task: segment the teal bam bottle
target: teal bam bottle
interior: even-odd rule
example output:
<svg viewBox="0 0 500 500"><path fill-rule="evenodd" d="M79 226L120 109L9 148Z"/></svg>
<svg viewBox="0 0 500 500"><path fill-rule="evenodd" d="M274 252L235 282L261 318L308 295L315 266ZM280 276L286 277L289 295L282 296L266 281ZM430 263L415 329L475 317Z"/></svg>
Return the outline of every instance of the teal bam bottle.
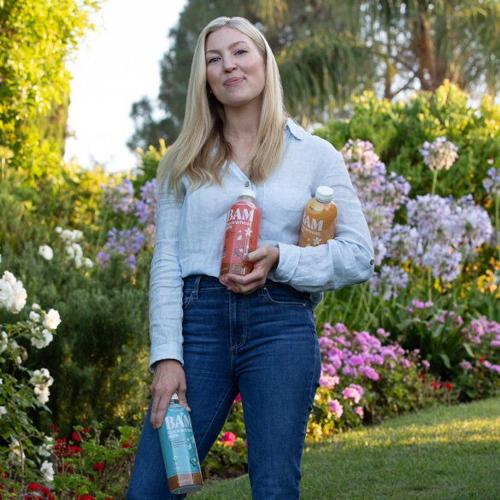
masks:
<svg viewBox="0 0 500 500"><path fill-rule="evenodd" d="M199 490L203 485L203 480L189 413L187 409L180 405L177 394L175 392L172 397L164 419L158 431L166 472L169 490L174 494L182 494Z"/></svg>

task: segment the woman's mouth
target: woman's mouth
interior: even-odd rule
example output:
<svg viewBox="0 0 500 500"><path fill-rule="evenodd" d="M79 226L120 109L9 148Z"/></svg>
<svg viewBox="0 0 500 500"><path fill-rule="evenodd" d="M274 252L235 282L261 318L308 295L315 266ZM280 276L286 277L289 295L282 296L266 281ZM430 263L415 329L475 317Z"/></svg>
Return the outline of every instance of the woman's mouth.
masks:
<svg viewBox="0 0 500 500"><path fill-rule="evenodd" d="M223 84L224 86L228 87L232 87L237 85L243 81L243 78L239 77L233 77L235 78L230 78L224 81Z"/></svg>

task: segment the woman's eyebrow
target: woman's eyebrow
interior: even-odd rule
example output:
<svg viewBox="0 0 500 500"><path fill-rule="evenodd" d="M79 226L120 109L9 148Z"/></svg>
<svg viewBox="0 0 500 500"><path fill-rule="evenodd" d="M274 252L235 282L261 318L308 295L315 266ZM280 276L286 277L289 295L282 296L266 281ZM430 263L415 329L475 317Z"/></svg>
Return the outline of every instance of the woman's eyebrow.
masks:
<svg viewBox="0 0 500 500"><path fill-rule="evenodd" d="M234 46L241 43L246 44L246 42L244 41L236 41L228 46L229 50L230 49ZM220 50L216 49L212 49L207 51L206 52L206 53L213 52L220 53Z"/></svg>

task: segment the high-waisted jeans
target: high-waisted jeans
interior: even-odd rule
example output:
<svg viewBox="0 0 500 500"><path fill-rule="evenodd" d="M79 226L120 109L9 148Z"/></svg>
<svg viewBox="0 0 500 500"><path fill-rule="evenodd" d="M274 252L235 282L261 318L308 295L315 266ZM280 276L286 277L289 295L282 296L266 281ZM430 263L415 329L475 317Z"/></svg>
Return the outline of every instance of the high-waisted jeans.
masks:
<svg viewBox="0 0 500 500"><path fill-rule="evenodd" d="M299 500L301 474L300 465L307 423L320 375L320 352L309 294L300 292L289 286L268 281L264 288L247 295L230 292L216 278L203 275L185 277L183 293L183 355L187 387L186 394L200 461L205 458L221 430L237 394L241 393L248 446L248 470L253 500ZM150 422L151 403L145 418L127 495L127 500L160 500L184 498L184 495L172 495L168 489L158 434Z"/></svg>

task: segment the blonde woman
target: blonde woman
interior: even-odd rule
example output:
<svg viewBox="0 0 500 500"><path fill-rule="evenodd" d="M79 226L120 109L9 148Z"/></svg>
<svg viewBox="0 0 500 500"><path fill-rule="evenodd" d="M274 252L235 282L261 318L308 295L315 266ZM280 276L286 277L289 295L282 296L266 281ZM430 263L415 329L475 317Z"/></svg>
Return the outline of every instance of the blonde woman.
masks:
<svg viewBox="0 0 500 500"><path fill-rule="evenodd" d="M145 500L183 498L169 493L157 432L174 391L190 413L200 460L204 459L221 430L237 393L241 393L248 446L248 467L253 499L299 499L301 474L300 469L306 426L320 375L320 356L312 308L321 300L321 292L365 281L373 274L373 250L367 225L340 154L327 142L306 132L286 115L277 63L263 35L247 19L220 17L209 23L201 32L194 53L182 132L160 163L158 171L159 200L157 206L156 238L150 276L150 368L154 375L151 387L152 399L144 423L127 498ZM246 276L229 275L223 282L218 279L228 210L245 186L254 190L262 213L259 247L247 257L254 262L254 270ZM297 245L303 207L319 185L333 186L339 213L335 238L319 246L302 248Z"/></svg>

